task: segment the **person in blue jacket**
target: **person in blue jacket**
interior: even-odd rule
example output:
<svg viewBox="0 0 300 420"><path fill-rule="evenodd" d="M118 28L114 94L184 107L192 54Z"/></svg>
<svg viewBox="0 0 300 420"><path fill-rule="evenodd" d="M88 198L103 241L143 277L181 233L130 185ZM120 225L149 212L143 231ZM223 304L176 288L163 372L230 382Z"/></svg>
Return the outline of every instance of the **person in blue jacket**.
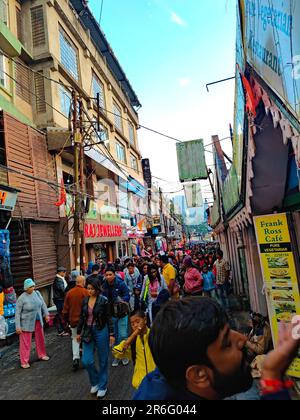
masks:
<svg viewBox="0 0 300 420"><path fill-rule="evenodd" d="M214 300L206 297L189 297L181 300L171 301L164 306L156 317L149 336L149 344L157 369L146 376L135 395L134 400L152 401L199 400L214 400L223 399L247 391L252 385L251 369L247 361L246 346L247 337L230 329L227 315L220 305ZM293 360L296 356L300 345L300 334L295 338L296 329L300 330L300 320L294 325L293 335L291 329L283 331L277 349L267 355L262 371L261 387L263 399L290 400L288 388L292 385L283 378Z"/></svg>
<svg viewBox="0 0 300 420"><path fill-rule="evenodd" d="M114 345L119 345L122 341L127 340L128 336L129 308L130 292L124 281L120 277L116 276L115 269L113 266L108 266L105 271L105 279L102 285L103 291L103 295L108 299L109 305L110 314L112 318L114 325L114 332L116 341ZM118 359L113 359L112 364L113 367L117 367L119 363ZM129 359L122 359L122 363L124 366L129 363Z"/></svg>

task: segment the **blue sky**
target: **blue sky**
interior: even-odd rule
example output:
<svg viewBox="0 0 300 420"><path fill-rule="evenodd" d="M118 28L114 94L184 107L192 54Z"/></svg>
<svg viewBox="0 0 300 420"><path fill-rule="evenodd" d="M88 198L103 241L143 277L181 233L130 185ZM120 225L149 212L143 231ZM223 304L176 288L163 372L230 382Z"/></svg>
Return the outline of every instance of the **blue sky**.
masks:
<svg viewBox="0 0 300 420"><path fill-rule="evenodd" d="M235 0L104 0L101 23L102 28L143 106L139 113L140 123L183 140L203 138L206 144L211 143L211 136L217 134L222 138L228 136L228 125L233 122L234 92L234 81L210 87L210 94L206 90L206 83L233 76L235 71L235 39L236 31ZM139 130L139 142L143 157L150 158L152 174L175 183L162 185L165 191L179 190L176 153L176 143L143 130ZM90 0L89 5L97 20L99 20L101 0ZM230 153L230 142L223 142L224 149ZM207 152L207 163L212 164L211 154ZM207 182L203 182L203 191L207 190ZM205 197L212 197L207 193L203 192Z"/></svg>

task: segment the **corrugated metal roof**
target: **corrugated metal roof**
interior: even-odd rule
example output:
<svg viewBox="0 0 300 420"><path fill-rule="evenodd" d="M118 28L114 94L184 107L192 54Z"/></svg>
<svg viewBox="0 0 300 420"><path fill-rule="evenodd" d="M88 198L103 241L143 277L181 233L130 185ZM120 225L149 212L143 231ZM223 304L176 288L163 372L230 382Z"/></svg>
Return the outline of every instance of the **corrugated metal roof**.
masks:
<svg viewBox="0 0 300 420"><path fill-rule="evenodd" d="M88 6L86 0L70 0L70 2L77 13L82 23L86 28L90 30L91 36L96 46L100 52L105 58L108 66L117 80L119 81L124 92L128 97L130 102L133 107L141 107L141 103L139 102L138 98L126 76L120 64L99 25Z"/></svg>

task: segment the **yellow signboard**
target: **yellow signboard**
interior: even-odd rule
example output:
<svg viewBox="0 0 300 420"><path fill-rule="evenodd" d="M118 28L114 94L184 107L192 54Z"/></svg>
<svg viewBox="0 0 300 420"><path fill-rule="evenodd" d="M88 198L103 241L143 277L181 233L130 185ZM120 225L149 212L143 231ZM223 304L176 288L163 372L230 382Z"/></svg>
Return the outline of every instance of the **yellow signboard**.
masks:
<svg viewBox="0 0 300 420"><path fill-rule="evenodd" d="M274 214L274 215L254 217L256 234L259 249L262 271L266 290L269 313L274 341L277 343L279 335L279 326L281 322L285 322L290 323L295 315L300 315L300 303L299 290L294 255L292 250L291 237L289 231L287 216L286 214ZM300 378L300 353L289 370L289 375Z"/></svg>

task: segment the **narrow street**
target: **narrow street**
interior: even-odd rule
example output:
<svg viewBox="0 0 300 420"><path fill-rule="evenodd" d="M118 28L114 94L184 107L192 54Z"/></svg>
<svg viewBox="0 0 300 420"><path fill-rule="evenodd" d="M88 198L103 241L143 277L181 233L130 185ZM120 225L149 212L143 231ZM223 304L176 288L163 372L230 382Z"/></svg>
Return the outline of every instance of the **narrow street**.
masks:
<svg viewBox="0 0 300 420"><path fill-rule="evenodd" d="M37 360L37 356L33 353L34 345L32 350L31 357L32 364L30 369L26 370L21 369L19 365L19 353L18 340L16 339L12 345L0 349L3 356L0 360L0 400L96 400L95 396L90 395L90 386L87 373L82 369L75 373L72 370L71 341L69 337L57 337L55 329L49 329L46 334L46 346L48 354L51 358L49 362L41 362ZM131 385L132 373L132 366L130 363L127 367L121 366L114 368L110 368L108 392L106 400L131 400L134 391Z"/></svg>

